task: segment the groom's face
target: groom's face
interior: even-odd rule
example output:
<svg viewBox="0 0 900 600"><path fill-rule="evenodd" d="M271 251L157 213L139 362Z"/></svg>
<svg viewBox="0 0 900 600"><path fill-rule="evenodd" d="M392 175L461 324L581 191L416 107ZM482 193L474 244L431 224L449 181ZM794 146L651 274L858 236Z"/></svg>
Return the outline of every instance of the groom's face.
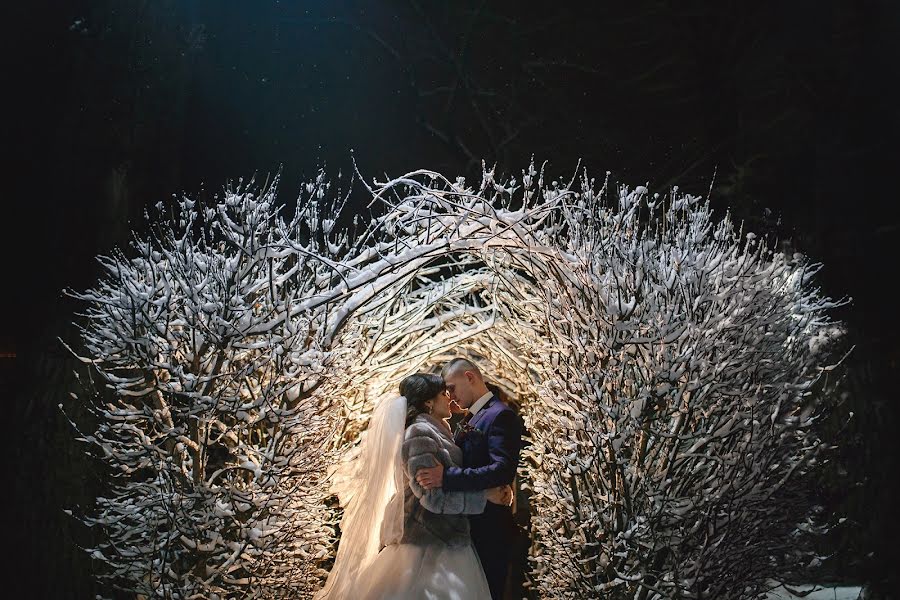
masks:
<svg viewBox="0 0 900 600"><path fill-rule="evenodd" d="M445 379L446 388L451 400L455 401L461 408L469 408L475 401L473 386L474 380L473 373L466 371L460 371L449 374Z"/></svg>

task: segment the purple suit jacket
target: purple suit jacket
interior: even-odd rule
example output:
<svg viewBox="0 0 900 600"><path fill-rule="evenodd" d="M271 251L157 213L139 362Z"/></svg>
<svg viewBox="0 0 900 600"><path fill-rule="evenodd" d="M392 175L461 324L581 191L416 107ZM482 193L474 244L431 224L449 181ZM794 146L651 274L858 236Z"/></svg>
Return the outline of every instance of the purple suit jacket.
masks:
<svg viewBox="0 0 900 600"><path fill-rule="evenodd" d="M494 395L471 420L466 428L456 434L455 441L463 451L463 467L449 467L445 470L443 478L443 489L447 491L470 491L487 489L512 483L515 477L522 443L522 424L518 415Z"/></svg>

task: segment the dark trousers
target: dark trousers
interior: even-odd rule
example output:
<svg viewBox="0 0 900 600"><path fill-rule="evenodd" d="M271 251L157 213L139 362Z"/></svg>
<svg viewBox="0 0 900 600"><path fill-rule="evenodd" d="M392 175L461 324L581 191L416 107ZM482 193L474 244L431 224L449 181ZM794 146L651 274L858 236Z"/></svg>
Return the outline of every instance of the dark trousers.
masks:
<svg viewBox="0 0 900 600"><path fill-rule="evenodd" d="M480 560L487 579L491 594L492 600L503 600L511 560L514 546L516 527L512 514L509 508L488 503L483 514L470 516L472 541Z"/></svg>

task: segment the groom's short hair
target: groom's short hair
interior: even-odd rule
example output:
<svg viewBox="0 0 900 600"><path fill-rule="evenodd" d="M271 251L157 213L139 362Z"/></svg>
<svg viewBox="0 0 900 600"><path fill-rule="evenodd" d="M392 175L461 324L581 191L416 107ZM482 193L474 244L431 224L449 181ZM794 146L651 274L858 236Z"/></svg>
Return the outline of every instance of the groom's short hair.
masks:
<svg viewBox="0 0 900 600"><path fill-rule="evenodd" d="M445 379L452 374L459 371L471 371L477 374L479 378L483 379L483 376L479 368L471 361L465 358L457 357L447 363L442 370L442 377Z"/></svg>

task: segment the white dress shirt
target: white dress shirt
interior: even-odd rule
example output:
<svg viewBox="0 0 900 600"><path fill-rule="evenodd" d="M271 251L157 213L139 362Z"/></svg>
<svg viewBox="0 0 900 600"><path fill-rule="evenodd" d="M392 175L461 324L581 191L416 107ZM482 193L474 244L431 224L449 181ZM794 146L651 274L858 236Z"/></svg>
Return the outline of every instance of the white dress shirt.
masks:
<svg viewBox="0 0 900 600"><path fill-rule="evenodd" d="M493 393L489 391L478 399L469 409L470 414L474 417L474 415L478 413L493 396Z"/></svg>

